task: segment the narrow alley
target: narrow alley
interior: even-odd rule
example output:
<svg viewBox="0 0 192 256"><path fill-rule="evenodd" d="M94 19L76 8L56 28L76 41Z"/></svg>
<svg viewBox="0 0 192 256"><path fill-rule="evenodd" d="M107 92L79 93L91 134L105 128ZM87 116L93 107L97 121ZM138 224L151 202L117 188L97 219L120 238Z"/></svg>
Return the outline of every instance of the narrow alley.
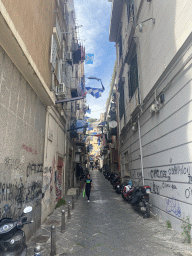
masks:
<svg viewBox="0 0 192 256"><path fill-rule="evenodd" d="M89 204L85 196L83 199L82 192L75 205L75 210L73 211L71 220L66 222L66 231L62 234L60 231L60 224L61 208L57 209L47 220L38 231L36 235L38 239L47 237L47 243L39 243L41 247L42 256L46 256L50 254L50 226L46 223L57 223L57 255L76 255L80 256L111 255L127 255L134 256L143 255L141 256L154 255L158 256L173 255L192 255L192 249L186 244L184 244L180 236L173 230L167 228L165 222L160 222L156 217L152 216L148 219L144 218L138 213L133 210L131 206L121 198L121 195L117 195L109 183L98 170L90 171L93 182L93 190L91 193L91 201ZM32 256L35 244L35 236L28 243L28 256Z"/></svg>

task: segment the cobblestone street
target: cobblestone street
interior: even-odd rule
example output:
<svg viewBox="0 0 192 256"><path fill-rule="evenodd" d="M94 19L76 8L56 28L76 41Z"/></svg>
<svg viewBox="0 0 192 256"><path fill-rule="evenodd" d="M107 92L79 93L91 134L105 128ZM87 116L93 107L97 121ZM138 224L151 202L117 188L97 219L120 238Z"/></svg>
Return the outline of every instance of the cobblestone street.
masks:
<svg viewBox="0 0 192 256"><path fill-rule="evenodd" d="M28 256L32 256L35 244L42 239L42 243L40 243L42 250L42 255L46 256L50 255L50 227L52 223L57 226L57 255L76 255L80 256L111 255L124 255L136 256L140 255L144 256L155 255L159 256L172 255L192 255L192 250L191 245L183 243L183 239L173 230L167 228L165 223L158 220L153 216L148 219L144 218L138 213L134 211L130 205L121 198L121 195L117 195L110 184L99 171L90 171L93 182L93 190L91 193L91 201L89 204L86 199L82 197L82 192L75 204L75 210L73 210L71 220L67 220L65 233L61 234L60 230L61 208L57 209L47 220L36 234L28 243Z"/></svg>

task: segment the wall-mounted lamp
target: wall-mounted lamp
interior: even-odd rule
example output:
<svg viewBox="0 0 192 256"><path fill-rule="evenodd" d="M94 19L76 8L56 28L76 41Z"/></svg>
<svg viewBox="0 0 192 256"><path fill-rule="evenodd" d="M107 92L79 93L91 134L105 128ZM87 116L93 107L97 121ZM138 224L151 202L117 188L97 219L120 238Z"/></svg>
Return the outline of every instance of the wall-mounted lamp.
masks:
<svg viewBox="0 0 192 256"><path fill-rule="evenodd" d="M152 20L153 24L155 24L155 19L154 18L150 18L148 19L143 21L136 25L136 30L137 30L141 33L145 30L145 26L144 23L150 20Z"/></svg>
<svg viewBox="0 0 192 256"><path fill-rule="evenodd" d="M133 131L135 132L137 129L137 123L135 123L137 122L133 123L132 130Z"/></svg>
<svg viewBox="0 0 192 256"><path fill-rule="evenodd" d="M150 108L151 115L153 113L157 113L159 110L159 105L157 101L156 103L152 104Z"/></svg>

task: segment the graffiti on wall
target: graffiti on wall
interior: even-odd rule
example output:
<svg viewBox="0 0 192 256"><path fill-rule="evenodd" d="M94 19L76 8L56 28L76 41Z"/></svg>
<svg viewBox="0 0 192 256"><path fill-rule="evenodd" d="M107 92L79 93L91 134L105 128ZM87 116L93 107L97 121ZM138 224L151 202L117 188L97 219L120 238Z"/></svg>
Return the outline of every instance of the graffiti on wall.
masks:
<svg viewBox="0 0 192 256"><path fill-rule="evenodd" d="M60 157L58 157L58 161L57 172L56 187L56 201L59 201L61 199L62 193L62 173L63 163L63 159Z"/></svg>
<svg viewBox="0 0 192 256"><path fill-rule="evenodd" d="M24 161L22 161L18 159L14 159L9 157L5 157L4 162L5 166L5 170L10 170L14 169L15 170L19 170L23 167Z"/></svg>
<svg viewBox="0 0 192 256"><path fill-rule="evenodd" d="M158 184L155 182L153 182L152 185L150 183L152 191L155 195L156 194L160 195L162 190L167 189L167 188L171 190L171 191L176 190L177 190L177 185L175 184L171 184L166 182L162 182L160 185L158 182Z"/></svg>
<svg viewBox="0 0 192 256"><path fill-rule="evenodd" d="M0 181L0 216L3 212L7 217L12 215L15 216L17 215L19 210L21 210L23 206L29 203L35 205L40 203L42 196L42 175L36 176L34 181L33 174L43 172L43 164L34 164L28 163L27 168L25 164L24 166L25 160L24 156L22 156L21 159L16 159L9 157L5 157L4 162L4 170L8 175L11 171L15 171L20 177L13 175L10 182L5 181L5 182ZM24 178L21 174L26 167L26 175ZM29 180L29 176L31 176L30 178Z"/></svg>
<svg viewBox="0 0 192 256"><path fill-rule="evenodd" d="M179 219L181 216L181 209L178 201L173 197L169 199L166 199L166 212L171 213L178 217Z"/></svg>
<svg viewBox="0 0 192 256"><path fill-rule="evenodd" d="M184 176L187 178L188 182L192 181L192 178L190 174L190 166L184 167L186 166L180 165L176 165L172 166L167 170L152 169L149 174L150 178L153 179L166 179L167 181L171 181L172 176L177 176L175 175Z"/></svg>
<svg viewBox="0 0 192 256"><path fill-rule="evenodd" d="M20 147L26 151L31 153L32 154L38 155L37 154L37 150L32 149L31 147L24 144Z"/></svg>
<svg viewBox="0 0 192 256"><path fill-rule="evenodd" d="M33 164L29 163L26 170L26 175L27 177L31 176L36 173L43 172L43 164Z"/></svg>
<svg viewBox="0 0 192 256"><path fill-rule="evenodd" d="M18 204L27 203L36 199L42 194L42 184L39 182L33 182L30 184L25 185L22 180L21 178L19 185L18 183L14 184L10 183L1 183L0 181L0 203L4 201L14 201L18 203Z"/></svg>

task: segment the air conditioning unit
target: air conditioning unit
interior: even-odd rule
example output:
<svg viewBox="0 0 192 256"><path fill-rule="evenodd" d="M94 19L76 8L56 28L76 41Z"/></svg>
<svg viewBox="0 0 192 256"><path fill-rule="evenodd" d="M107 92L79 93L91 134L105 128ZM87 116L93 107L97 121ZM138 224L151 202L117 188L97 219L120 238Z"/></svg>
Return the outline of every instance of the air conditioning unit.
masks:
<svg viewBox="0 0 192 256"><path fill-rule="evenodd" d="M67 52L66 59L67 60L72 60L72 52Z"/></svg>
<svg viewBox="0 0 192 256"><path fill-rule="evenodd" d="M61 84L60 83L58 87L57 85L57 91L56 96L57 94L58 99L62 99L66 97L67 96L66 87L64 83Z"/></svg>

